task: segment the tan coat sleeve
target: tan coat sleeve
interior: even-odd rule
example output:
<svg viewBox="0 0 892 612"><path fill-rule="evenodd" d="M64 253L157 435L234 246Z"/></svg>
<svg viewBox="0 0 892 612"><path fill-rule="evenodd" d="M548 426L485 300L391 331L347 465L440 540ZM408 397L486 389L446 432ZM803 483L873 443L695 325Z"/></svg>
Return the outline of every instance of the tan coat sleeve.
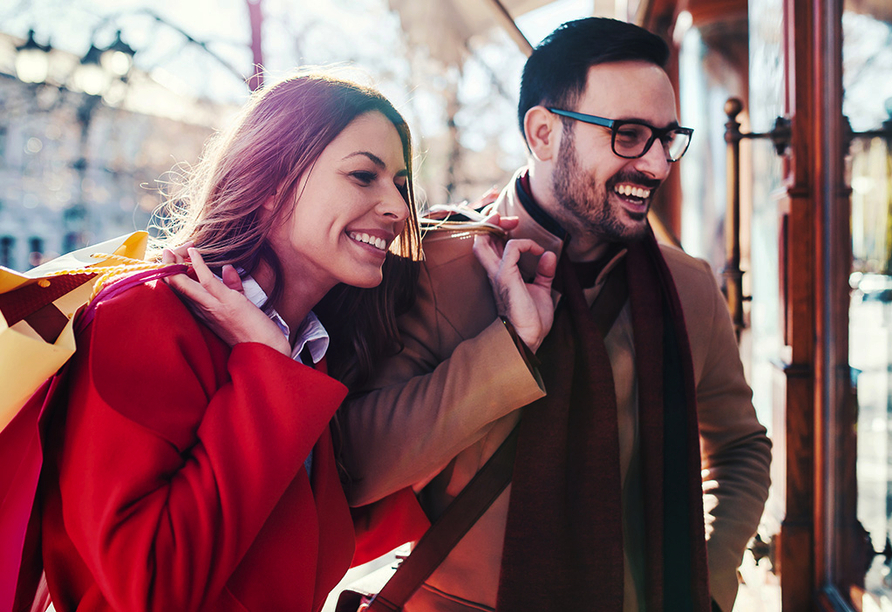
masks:
<svg viewBox="0 0 892 612"><path fill-rule="evenodd" d="M495 420L545 395L534 372L530 370L496 312L488 280L467 245L456 256L436 264L437 255L443 248L428 249L428 261L422 269L415 308L398 320L405 349L382 364L370 389L348 399L341 411L344 445L344 462L351 479L345 489L351 505L364 505L409 485L423 485L447 465L462 450L481 439Z"/></svg>
<svg viewBox="0 0 892 612"><path fill-rule="evenodd" d="M707 263L663 249L679 290L691 345L697 386L698 417L700 430L704 500L711 595L724 611L730 612L737 594L738 582L736 571L740 564L747 543L756 530L768 495L771 446L764 427L758 422L752 402L752 392L746 381L733 328L724 299ZM687 260L678 266L682 257Z"/></svg>

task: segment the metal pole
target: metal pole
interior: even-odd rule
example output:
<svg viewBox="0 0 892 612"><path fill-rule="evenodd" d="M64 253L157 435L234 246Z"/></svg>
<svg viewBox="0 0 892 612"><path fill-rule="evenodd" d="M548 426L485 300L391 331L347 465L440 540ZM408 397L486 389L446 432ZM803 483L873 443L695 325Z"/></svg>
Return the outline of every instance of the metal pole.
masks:
<svg viewBox="0 0 892 612"><path fill-rule="evenodd" d="M743 310L742 272L740 266L740 123L735 120L744 107L738 98L731 98L726 102L724 110L729 119L726 124L725 139L727 146L727 202L725 220L725 245L726 263L723 271L725 295L738 341L744 325Z"/></svg>

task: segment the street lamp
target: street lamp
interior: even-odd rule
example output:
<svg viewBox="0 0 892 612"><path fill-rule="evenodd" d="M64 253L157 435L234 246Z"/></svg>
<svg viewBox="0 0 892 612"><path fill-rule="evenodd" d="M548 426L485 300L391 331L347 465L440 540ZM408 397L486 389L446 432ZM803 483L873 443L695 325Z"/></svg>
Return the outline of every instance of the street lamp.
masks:
<svg viewBox="0 0 892 612"><path fill-rule="evenodd" d="M81 60L72 77L73 83L76 88L92 96L105 95L120 80L124 79L132 67L135 50L121 39L121 30L117 30L115 39L108 47L100 48L91 43L90 48Z"/></svg>
<svg viewBox="0 0 892 612"><path fill-rule="evenodd" d="M96 96L104 92L111 80L110 76L103 68L100 62L100 58L103 51L91 43L90 48L80 61L72 76L73 82L76 88L90 95Z"/></svg>
<svg viewBox="0 0 892 612"><path fill-rule="evenodd" d="M30 29L25 43L16 47L15 69L17 77L22 81L28 83L41 83L45 81L48 75L49 61L48 54L51 49L50 45L42 45L36 42L34 29Z"/></svg>
<svg viewBox="0 0 892 612"><path fill-rule="evenodd" d="M135 50L122 40L121 35L122 31L119 28L116 33L116 37L113 43L106 48L100 55L100 63L106 70L120 78L126 77L132 67Z"/></svg>

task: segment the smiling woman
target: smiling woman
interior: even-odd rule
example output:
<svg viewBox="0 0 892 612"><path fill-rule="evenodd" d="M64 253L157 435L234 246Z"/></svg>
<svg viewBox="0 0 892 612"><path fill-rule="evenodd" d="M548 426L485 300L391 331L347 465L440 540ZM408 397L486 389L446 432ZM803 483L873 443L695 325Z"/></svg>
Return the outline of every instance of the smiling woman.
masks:
<svg viewBox="0 0 892 612"><path fill-rule="evenodd" d="M381 267L390 245L404 230L409 213L407 190L408 177L399 136L392 123L376 110L357 117L325 149L299 184L293 209L284 221L273 228L269 241L282 261L286 276L299 280L310 293L311 305L316 303L338 282L371 289L382 281Z"/></svg>
<svg viewBox="0 0 892 612"><path fill-rule="evenodd" d="M411 137L408 126L388 100L375 91L354 83L319 74L286 80L255 97L232 126L210 144L204 158L180 193L171 193L169 211L173 221L158 249L193 243L212 270L230 266L257 281L268 298L261 306L267 311L274 307L294 331L312 307L331 335L329 372L349 386L366 377L376 356L399 348L394 319L411 301L420 252L412 175ZM360 256L372 239L360 240L367 245L352 244L362 233L386 242L386 249Z"/></svg>
<svg viewBox="0 0 892 612"><path fill-rule="evenodd" d="M409 489L351 515L341 488L330 423L350 384L366 375L376 358L400 348L393 319L411 301L419 240L413 195L409 130L397 111L376 90L321 74L302 74L259 92L230 129L211 143L183 193L175 194L173 225L154 253L163 262L192 265L192 271L145 284L124 278L94 301L92 322L83 322L77 352L66 375L67 392L56 395L41 484L43 560L48 587L56 610L319 610L354 558L355 533L376 524L375 551L386 551L419 536L427 523ZM29 608L40 571L21 577L16 607ZM214 315L224 310L234 315L222 324Z"/></svg>

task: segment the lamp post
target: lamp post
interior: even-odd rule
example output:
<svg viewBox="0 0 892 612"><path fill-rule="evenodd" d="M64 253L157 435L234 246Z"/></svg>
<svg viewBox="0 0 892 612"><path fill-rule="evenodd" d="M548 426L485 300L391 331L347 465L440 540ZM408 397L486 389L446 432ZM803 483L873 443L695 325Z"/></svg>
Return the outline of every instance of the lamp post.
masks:
<svg viewBox="0 0 892 612"><path fill-rule="evenodd" d="M16 47L15 69L17 77L22 81L28 83L41 83L45 81L48 75L50 45L40 45L35 38L35 29L30 29L25 43Z"/></svg>
<svg viewBox="0 0 892 612"><path fill-rule="evenodd" d="M130 71L132 67L135 50L122 40L122 31L118 28L115 39L100 55L100 64L110 73L115 75L119 78L124 79Z"/></svg>
<svg viewBox="0 0 892 612"><path fill-rule="evenodd" d="M104 69L100 62L100 57L104 51L92 44L87 52L81 59L72 76L72 83L76 89L80 90L91 96L97 96L102 94L111 82L111 76Z"/></svg>

